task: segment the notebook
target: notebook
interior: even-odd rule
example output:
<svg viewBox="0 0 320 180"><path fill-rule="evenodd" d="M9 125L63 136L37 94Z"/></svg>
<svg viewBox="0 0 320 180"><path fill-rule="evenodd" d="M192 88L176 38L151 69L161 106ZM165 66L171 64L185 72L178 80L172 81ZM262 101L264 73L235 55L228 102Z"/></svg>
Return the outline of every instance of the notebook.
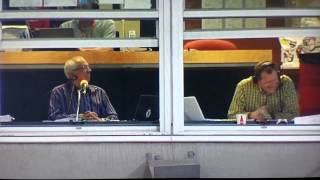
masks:
<svg viewBox="0 0 320 180"><path fill-rule="evenodd" d="M140 95L134 116L134 120L149 121L158 121L159 119L159 97L156 95L147 95L143 94L145 95Z"/></svg>
<svg viewBox="0 0 320 180"><path fill-rule="evenodd" d="M38 38L70 38L75 37L74 34L74 32L72 28L37 28L33 33L33 37Z"/></svg>
<svg viewBox="0 0 320 180"><path fill-rule="evenodd" d="M195 96L191 96L187 97L184 97L184 120L187 121L214 121L217 119L211 119L205 118L197 100Z"/></svg>

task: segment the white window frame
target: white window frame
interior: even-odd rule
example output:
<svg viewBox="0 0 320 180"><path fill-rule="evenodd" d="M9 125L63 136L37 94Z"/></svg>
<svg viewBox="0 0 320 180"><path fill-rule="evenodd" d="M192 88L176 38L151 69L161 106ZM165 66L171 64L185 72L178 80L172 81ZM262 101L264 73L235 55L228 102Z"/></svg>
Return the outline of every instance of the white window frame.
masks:
<svg viewBox="0 0 320 180"><path fill-rule="evenodd" d="M12 140L10 137L24 137L27 142L29 137L43 137L38 140L34 139L34 141L42 141L44 137L66 136L71 138L74 136L89 136L96 137L110 135L121 136L146 136L145 140L150 136L166 135L171 133L171 121L172 117L171 104L171 65L171 55L170 16L171 12L170 5L170 1L157 1L157 10L141 10L98 12L82 11L78 12L68 11L59 12L55 11L19 11L19 13L10 11L3 11L2 7L3 1L0 0L0 26L2 20L27 19L44 19L48 18L53 19L84 18L103 19L103 18L124 19L156 19L159 23L157 26L157 38L125 39L114 39L106 41L102 39L91 39L87 40L75 39L62 40L58 39L28 40L2 40L0 35L0 49L21 48L65 48L76 47L76 48L87 47L159 47L159 91L160 125L144 126L139 125L135 126L111 126L83 126L80 124L76 126L67 126L63 127L59 126L54 127L32 126L27 127L7 126L0 126L0 138L3 143L8 138Z"/></svg>
<svg viewBox="0 0 320 180"><path fill-rule="evenodd" d="M313 9L287 9L275 10L269 9L249 10L245 9L241 10L223 10L219 9L203 10L185 10L184 0L174 0L172 3L173 14L172 12L172 23L173 21L172 31L174 35L172 39L173 45L172 58L173 56L173 72L172 76L173 82L173 105L173 131L174 135L181 135L173 137L175 140L186 141L190 140L199 141L239 141L243 140L254 141L282 141L284 140L293 141L301 139L296 136L310 136L312 140L320 141L320 125L313 125L307 126L303 125L273 126L266 126L262 125L250 126L222 125L217 126L213 125L200 125L194 126L190 125L186 126L184 123L184 75L183 50L183 40L200 39L245 38L257 38L287 36L293 37L306 36L319 36L320 32L320 28L283 28L268 30L224 30L184 31L184 18L208 18L239 17L243 18L252 17L263 17L284 16L288 17L303 16L320 16L320 11Z"/></svg>

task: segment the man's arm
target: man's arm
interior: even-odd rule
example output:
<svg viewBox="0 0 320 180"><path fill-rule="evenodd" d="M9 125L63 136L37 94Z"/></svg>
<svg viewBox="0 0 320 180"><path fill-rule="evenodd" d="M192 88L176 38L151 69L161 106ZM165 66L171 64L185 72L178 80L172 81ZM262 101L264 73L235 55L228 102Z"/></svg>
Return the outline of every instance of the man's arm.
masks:
<svg viewBox="0 0 320 180"><path fill-rule="evenodd" d="M243 87L238 83L238 84L235 91L232 101L229 107L228 114L228 118L233 119L237 116L235 115L239 113L244 113L245 106L245 102L244 95Z"/></svg>
<svg viewBox="0 0 320 180"><path fill-rule="evenodd" d="M63 106L62 108L64 102L62 98L63 98L61 92L59 92L55 90L54 90L51 92L49 104L48 119L53 120L65 118L70 116L63 110Z"/></svg>
<svg viewBox="0 0 320 180"><path fill-rule="evenodd" d="M295 88L293 83L291 79L287 79L289 80L287 82L283 84L283 86L281 90L281 100L282 112L276 113L275 116L276 119L292 119L295 117L299 116L299 109L298 100Z"/></svg>
<svg viewBox="0 0 320 180"><path fill-rule="evenodd" d="M103 90L101 94L102 104L103 108L102 106L102 112L103 116L107 117L110 116L116 116L116 119L118 115L110 101L109 97L108 96L104 90Z"/></svg>

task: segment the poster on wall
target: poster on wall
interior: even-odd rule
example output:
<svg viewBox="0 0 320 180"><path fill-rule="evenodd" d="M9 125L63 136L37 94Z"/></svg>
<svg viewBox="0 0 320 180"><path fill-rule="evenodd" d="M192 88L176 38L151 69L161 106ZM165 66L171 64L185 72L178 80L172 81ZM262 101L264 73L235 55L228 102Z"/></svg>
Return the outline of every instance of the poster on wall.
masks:
<svg viewBox="0 0 320 180"><path fill-rule="evenodd" d="M278 39L281 45L281 56L282 68L299 68L299 59L297 54L297 50L299 47L299 53L320 53L320 37L282 37Z"/></svg>
<svg viewBox="0 0 320 180"><path fill-rule="evenodd" d="M299 68L299 59L297 55L296 51L299 45L303 44L302 43L303 38L301 37L280 37L279 40L281 47L281 61L282 63L281 68L287 69L294 68Z"/></svg>

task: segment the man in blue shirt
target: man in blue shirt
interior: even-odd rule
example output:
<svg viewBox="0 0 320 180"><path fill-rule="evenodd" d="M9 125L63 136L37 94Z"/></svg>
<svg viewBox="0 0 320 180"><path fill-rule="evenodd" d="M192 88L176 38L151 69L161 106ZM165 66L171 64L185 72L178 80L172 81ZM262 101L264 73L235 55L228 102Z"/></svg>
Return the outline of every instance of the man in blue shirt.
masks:
<svg viewBox="0 0 320 180"><path fill-rule="evenodd" d="M75 117L77 112L78 94L81 90L80 82L84 80L89 83L91 78L91 70L88 63L84 58L80 56L76 56L66 61L64 67L64 71L65 75L69 81L54 88L51 93L49 105L49 119L53 120L70 117ZM105 119L117 119L117 114L110 101L108 96L105 91L101 88L97 86L92 85L88 85L85 93L81 93L81 98L79 111L80 115L79 117L86 120L95 120L99 121Z"/></svg>

